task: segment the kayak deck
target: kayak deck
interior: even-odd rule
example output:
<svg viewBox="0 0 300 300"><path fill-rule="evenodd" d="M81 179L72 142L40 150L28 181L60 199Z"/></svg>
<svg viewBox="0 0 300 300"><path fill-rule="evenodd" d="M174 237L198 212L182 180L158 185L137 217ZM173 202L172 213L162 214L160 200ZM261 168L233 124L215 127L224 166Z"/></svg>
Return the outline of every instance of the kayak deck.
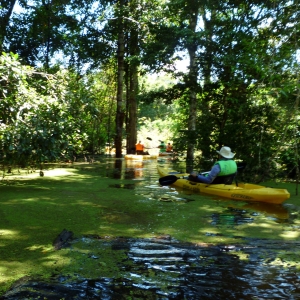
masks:
<svg viewBox="0 0 300 300"><path fill-rule="evenodd" d="M287 200L290 196L289 192L285 189L280 189L267 187L254 184L246 183L238 183L238 187L236 184L227 185L223 184L210 184L194 182L187 179L188 173L179 173L173 170L172 171L166 170L158 166L157 168L161 178L162 177L170 175L175 175L178 179L172 184L175 186L190 190L197 193L201 193L219 196L235 200L250 201L266 202L267 203L280 204Z"/></svg>

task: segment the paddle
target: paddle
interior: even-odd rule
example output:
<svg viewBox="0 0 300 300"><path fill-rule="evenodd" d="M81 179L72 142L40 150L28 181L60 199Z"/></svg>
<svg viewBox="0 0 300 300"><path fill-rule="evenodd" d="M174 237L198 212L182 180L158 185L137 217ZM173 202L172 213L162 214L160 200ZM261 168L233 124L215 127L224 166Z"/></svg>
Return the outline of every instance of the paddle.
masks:
<svg viewBox="0 0 300 300"><path fill-rule="evenodd" d="M177 176L173 175L169 175L159 178L159 181L160 185L165 186L171 185L172 184L176 182L179 178Z"/></svg>
<svg viewBox="0 0 300 300"><path fill-rule="evenodd" d="M160 185L165 186L170 185L174 183L179 179L185 179L189 178L187 176L185 177L178 177L174 175L169 175L159 178L159 181ZM201 175L203 175L208 173L210 172L205 172L201 173ZM173 173L175 174L179 174L181 173L175 172Z"/></svg>

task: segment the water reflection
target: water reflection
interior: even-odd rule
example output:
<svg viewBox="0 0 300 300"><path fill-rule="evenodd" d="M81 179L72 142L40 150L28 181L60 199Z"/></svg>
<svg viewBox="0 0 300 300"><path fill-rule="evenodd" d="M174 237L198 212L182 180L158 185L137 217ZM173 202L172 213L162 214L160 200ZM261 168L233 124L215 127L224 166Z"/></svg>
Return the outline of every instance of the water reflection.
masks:
<svg viewBox="0 0 300 300"><path fill-rule="evenodd" d="M278 222L283 222L284 220L288 220L290 216L288 211L284 205L274 205L266 203L258 203L252 202L254 203L248 203L243 206L244 209L248 209L256 211L264 214L270 217L274 217Z"/></svg>
<svg viewBox="0 0 300 300"><path fill-rule="evenodd" d="M123 163L122 160L118 159L115 160L114 171L114 177L115 179L119 179L121 177L119 177L122 171L122 167Z"/></svg>
<svg viewBox="0 0 300 300"><path fill-rule="evenodd" d="M147 160L143 161L138 160L112 159L108 159L106 163L107 177L110 177L116 179L131 179L140 180L144 179L144 175L145 171L148 172L150 171L149 168L154 168L155 164L154 165L152 161Z"/></svg>
<svg viewBox="0 0 300 300"><path fill-rule="evenodd" d="M233 207L229 207L222 213L213 213L212 216L212 220L211 224L217 226L221 226L232 227L237 225L241 225L247 223L252 223L254 219L253 217L249 216L248 212L245 210L237 209L231 208Z"/></svg>
<svg viewBox="0 0 300 300"><path fill-rule="evenodd" d="M126 160L126 171L129 176L129 173L132 177L132 179L143 179L144 169L145 167L146 169L147 164L146 164L142 161L136 161ZM129 177L128 175L127 178ZM149 166L149 163L148 164Z"/></svg>

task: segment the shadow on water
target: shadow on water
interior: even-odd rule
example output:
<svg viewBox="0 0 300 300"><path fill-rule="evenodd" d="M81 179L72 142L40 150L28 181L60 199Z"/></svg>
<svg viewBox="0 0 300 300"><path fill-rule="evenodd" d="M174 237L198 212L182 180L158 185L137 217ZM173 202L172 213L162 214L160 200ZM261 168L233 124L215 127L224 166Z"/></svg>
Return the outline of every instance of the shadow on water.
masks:
<svg viewBox="0 0 300 300"><path fill-rule="evenodd" d="M123 259L113 277L100 277L96 279L82 278L70 281L67 276L55 276L47 281L40 281L33 278L24 278L18 281L11 290L0 299L6 300L15 299L148 299L300 299L300 276L296 265L290 264L285 254L292 252L299 253L300 249L300 242L285 242L273 240L244 238L245 244L236 243L215 245L184 243L173 239L169 234L149 239L118 238L110 241L97 237L86 236L72 241L70 251L75 251L76 243L83 243L85 250L80 253L86 259L95 261L95 267L99 268L101 275L101 255L108 248L119 256L123 255ZM136 183L117 183L109 186L113 189L131 189L147 201L151 200L188 203L195 200L194 196L189 192L171 187L159 187L156 162L148 161L138 161L108 160L106 177L118 179L134 179ZM234 228L237 233L240 225L251 224L262 214L278 223L291 223L293 219L285 206L272 206L262 203L249 203L235 206L234 201L227 201L211 197L211 204L210 225L217 227L225 227ZM219 201L224 201L224 207L222 211L214 212L213 205ZM207 233L208 236L215 233Z"/></svg>

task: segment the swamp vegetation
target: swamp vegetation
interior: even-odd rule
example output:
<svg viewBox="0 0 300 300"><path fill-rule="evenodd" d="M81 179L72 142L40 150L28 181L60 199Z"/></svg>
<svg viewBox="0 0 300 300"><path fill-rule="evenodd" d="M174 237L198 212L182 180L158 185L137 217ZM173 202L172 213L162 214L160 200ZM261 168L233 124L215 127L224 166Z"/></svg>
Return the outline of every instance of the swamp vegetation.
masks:
<svg viewBox="0 0 300 300"><path fill-rule="evenodd" d="M105 158L92 164L80 163L57 166L45 166L44 177L39 176L39 172L28 173L21 169L21 174L16 171L1 179L1 216L0 220L1 246L0 280L2 295L20 279L25 282L33 279L51 282L55 276L64 276L63 285L81 279L98 280L105 278L118 278L122 281L128 276L127 271L135 266L134 260L130 263L127 252L131 253L135 242L140 250L144 248L143 244L150 239L165 240L164 245L175 241L180 244L169 250L175 255L180 247L184 254L194 256L195 247L205 247L211 254L202 261L202 267L213 264L219 272L223 267L216 265L216 247L230 251L238 260L250 263L249 249L256 249L256 254L265 262L269 260L272 251L272 264L290 274L288 269L294 274L299 272L298 254L300 250L297 241L300 234L299 199L295 194L295 183L266 182L265 185L287 188L291 194L291 198L280 206L231 201L192 193L170 187L159 187L156 161L145 162L118 160L111 158ZM68 246L56 251L52 243L63 228L72 231L74 235ZM164 278L163 282L168 286L171 279ZM136 283L142 284L145 278L142 276ZM131 248L130 252L127 243L131 238ZM163 275L152 274L153 279ZM175 257L172 264L177 264ZM168 299L172 298L169 290ZM165 258L155 258L159 261Z"/></svg>

